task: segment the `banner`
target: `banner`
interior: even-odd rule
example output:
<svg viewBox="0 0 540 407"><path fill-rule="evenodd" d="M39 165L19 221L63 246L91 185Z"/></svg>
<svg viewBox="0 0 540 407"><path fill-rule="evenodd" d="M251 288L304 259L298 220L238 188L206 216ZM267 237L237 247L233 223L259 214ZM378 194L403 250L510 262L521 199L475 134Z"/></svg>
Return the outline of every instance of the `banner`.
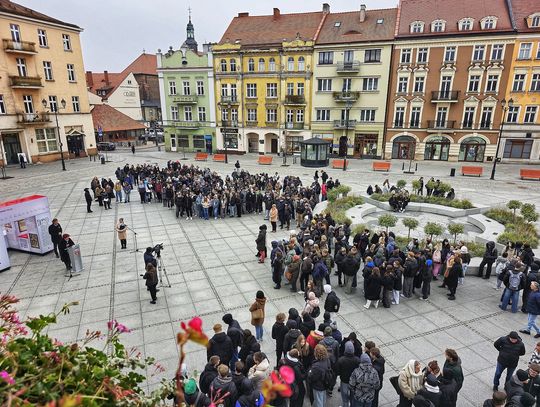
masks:
<svg viewBox="0 0 540 407"><path fill-rule="evenodd" d="M4 233L0 233L0 271L2 271L10 268L10 262L9 257L8 258L6 235L5 237Z"/></svg>

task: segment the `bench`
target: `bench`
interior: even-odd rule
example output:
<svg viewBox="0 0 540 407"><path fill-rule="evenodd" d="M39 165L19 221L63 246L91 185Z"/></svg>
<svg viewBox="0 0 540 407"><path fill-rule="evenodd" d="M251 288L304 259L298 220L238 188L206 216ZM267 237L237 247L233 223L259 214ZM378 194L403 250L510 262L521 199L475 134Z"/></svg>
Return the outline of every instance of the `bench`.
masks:
<svg viewBox="0 0 540 407"><path fill-rule="evenodd" d="M540 169L529 169L521 168L520 171L520 178L523 179L533 179L540 180Z"/></svg>
<svg viewBox="0 0 540 407"><path fill-rule="evenodd" d="M225 162L225 154L214 154L213 157L213 161L216 162Z"/></svg>
<svg viewBox="0 0 540 407"><path fill-rule="evenodd" d="M344 160L342 159L336 159L332 160L332 168L335 169L343 169L344 165ZM348 167L348 163L347 161L346 168Z"/></svg>
<svg viewBox="0 0 540 407"><path fill-rule="evenodd" d="M265 155L260 155L258 158L258 163L262 165L271 165L274 157Z"/></svg>
<svg viewBox="0 0 540 407"><path fill-rule="evenodd" d="M382 161L375 161L373 162L372 163L372 170L375 171L383 171L387 172L390 171L391 165L391 163L390 162Z"/></svg>
<svg viewBox="0 0 540 407"><path fill-rule="evenodd" d="M480 177L483 173L483 167L477 166L462 166L461 171L463 176L467 175L468 176L476 176Z"/></svg>
<svg viewBox="0 0 540 407"><path fill-rule="evenodd" d="M207 161L208 157L208 154L206 153L196 153L195 156L195 160L198 161Z"/></svg>

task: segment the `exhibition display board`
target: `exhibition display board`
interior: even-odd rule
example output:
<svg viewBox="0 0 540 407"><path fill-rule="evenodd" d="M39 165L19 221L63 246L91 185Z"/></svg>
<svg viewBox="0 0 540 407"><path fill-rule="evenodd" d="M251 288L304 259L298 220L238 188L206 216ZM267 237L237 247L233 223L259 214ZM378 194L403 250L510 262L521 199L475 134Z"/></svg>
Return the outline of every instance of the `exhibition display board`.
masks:
<svg viewBox="0 0 540 407"><path fill-rule="evenodd" d="M7 241L6 237L4 231L4 233L0 233L0 271L2 271L10 268L10 262L9 257L7 251Z"/></svg>
<svg viewBox="0 0 540 407"><path fill-rule="evenodd" d="M0 203L0 224L5 232L8 247L14 249L33 253L44 254L53 250L53 244L48 232L48 228L52 221L47 197L40 195L33 195L27 197Z"/></svg>

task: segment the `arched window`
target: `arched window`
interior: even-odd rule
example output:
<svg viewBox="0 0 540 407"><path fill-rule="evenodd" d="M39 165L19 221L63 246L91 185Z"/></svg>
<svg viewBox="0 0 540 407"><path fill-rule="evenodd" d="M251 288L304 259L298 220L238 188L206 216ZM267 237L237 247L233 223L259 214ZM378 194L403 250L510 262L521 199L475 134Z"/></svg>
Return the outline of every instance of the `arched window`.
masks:
<svg viewBox="0 0 540 407"><path fill-rule="evenodd" d="M269 71L274 72L275 72L276 68L275 60L273 57L269 59Z"/></svg>
<svg viewBox="0 0 540 407"><path fill-rule="evenodd" d="M288 71L294 71L294 59L293 57L289 57L288 59L287 68Z"/></svg>
<svg viewBox="0 0 540 407"><path fill-rule="evenodd" d="M305 69L305 60L303 56L300 56L298 59L298 70L300 71L304 71Z"/></svg>
<svg viewBox="0 0 540 407"><path fill-rule="evenodd" d="M236 60L234 59L230 59L230 68L231 72L236 72Z"/></svg>
<svg viewBox="0 0 540 407"><path fill-rule="evenodd" d="M480 137L475 136L469 137L463 140L460 145L459 161L482 162L484 161L484 156L485 152L486 144L485 140Z"/></svg>
<svg viewBox="0 0 540 407"><path fill-rule="evenodd" d="M222 59L220 62L221 73L222 72L226 72L227 70L227 63L225 59Z"/></svg>
<svg viewBox="0 0 540 407"><path fill-rule="evenodd" d="M265 60L262 58L260 58L258 64L258 71L262 72L265 71Z"/></svg>
<svg viewBox="0 0 540 407"><path fill-rule="evenodd" d="M424 30L424 23L420 21L416 21L410 24L410 32L413 33L422 33Z"/></svg>
<svg viewBox="0 0 540 407"><path fill-rule="evenodd" d="M497 18L493 16L489 16L484 18L480 21L481 28L484 29L495 29L497 24Z"/></svg>
<svg viewBox="0 0 540 407"><path fill-rule="evenodd" d="M442 20L436 20L432 22L431 32L444 32L445 30L445 22Z"/></svg>
<svg viewBox="0 0 540 407"><path fill-rule="evenodd" d="M392 159L410 159L414 158L416 142L414 138L410 136L400 136L393 140L392 155Z"/></svg>
<svg viewBox="0 0 540 407"><path fill-rule="evenodd" d="M253 57L252 59L251 57L248 61L248 71L250 72L254 72L255 70L255 66Z"/></svg>
<svg viewBox="0 0 540 407"><path fill-rule="evenodd" d="M450 145L450 141L445 137L439 136L435 136L430 138L426 142L425 147L424 160L432 160L447 161L448 159Z"/></svg>

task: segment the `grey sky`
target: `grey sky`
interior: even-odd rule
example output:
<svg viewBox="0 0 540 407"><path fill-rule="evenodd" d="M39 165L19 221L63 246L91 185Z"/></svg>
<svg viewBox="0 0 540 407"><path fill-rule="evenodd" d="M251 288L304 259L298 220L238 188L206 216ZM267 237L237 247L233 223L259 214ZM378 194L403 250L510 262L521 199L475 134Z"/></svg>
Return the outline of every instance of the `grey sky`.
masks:
<svg viewBox="0 0 540 407"><path fill-rule="evenodd" d="M147 53L155 53L158 48L165 50L172 46L177 49L185 39L185 30L188 19L188 7L192 8L192 20L195 26L195 36L200 46L205 42L217 42L233 17L239 12L247 11L254 15L272 14L272 7L278 7L282 13L314 11L321 10L323 1L305 0L276 0L272 1L258 0L96 0L89 1L75 0L13 0L18 3L48 15L83 27L82 40L85 66L86 70L101 71L106 69L112 72L120 71L145 49ZM350 11L359 8L361 3L367 4L367 9L395 7L398 0L332 0L325 0L331 5L331 11Z"/></svg>

